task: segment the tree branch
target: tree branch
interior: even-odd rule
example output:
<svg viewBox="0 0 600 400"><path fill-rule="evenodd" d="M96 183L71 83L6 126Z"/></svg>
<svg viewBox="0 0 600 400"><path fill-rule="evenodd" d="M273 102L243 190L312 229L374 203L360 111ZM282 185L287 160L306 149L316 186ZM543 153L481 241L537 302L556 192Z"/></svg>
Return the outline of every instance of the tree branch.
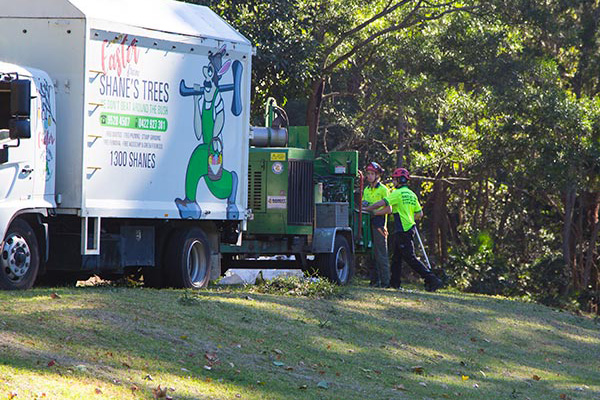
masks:
<svg viewBox="0 0 600 400"><path fill-rule="evenodd" d="M398 24L374 33L370 36L356 45L349 51L339 57L330 64L323 67L323 73L326 74L332 73L333 69L356 53L358 50L374 41L380 37L389 33L396 32L406 28L420 24L424 22L439 19L448 13L470 11L475 7L458 7L443 11L428 17L423 17L412 20L418 10L422 9L420 1L402 21Z"/></svg>
<svg viewBox="0 0 600 400"><path fill-rule="evenodd" d="M398 8L415 0L403 0L394 5L390 7L392 1L390 0L383 10L369 19L360 24L346 32L342 33L337 41L325 49L325 53L329 55L331 53L344 42L347 38L356 33L360 31L375 21L389 14Z"/></svg>
<svg viewBox="0 0 600 400"><path fill-rule="evenodd" d="M347 97L353 97L357 95L356 93L346 92L331 92L326 94L325 94L322 96L324 100L330 97L340 96Z"/></svg>

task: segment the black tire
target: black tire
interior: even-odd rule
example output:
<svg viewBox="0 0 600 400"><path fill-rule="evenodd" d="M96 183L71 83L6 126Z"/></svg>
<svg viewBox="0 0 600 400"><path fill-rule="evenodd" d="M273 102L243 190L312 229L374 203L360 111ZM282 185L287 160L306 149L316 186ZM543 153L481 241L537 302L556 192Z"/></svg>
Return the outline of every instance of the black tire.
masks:
<svg viewBox="0 0 600 400"><path fill-rule="evenodd" d="M142 271L144 286L146 287L159 289L165 287L167 282L164 276L164 272L161 265L157 265L153 267L143 267Z"/></svg>
<svg viewBox="0 0 600 400"><path fill-rule="evenodd" d="M37 239L33 230L29 224L23 220L17 219L11 224L1 245L0 252L0 289L7 290L22 290L31 288L35 282L40 265L40 258Z"/></svg>
<svg viewBox="0 0 600 400"><path fill-rule="evenodd" d="M345 285L349 284L354 274L354 259L351 248L346 238L341 235L336 235L333 253L319 254L316 257L316 264L320 275L339 285Z"/></svg>
<svg viewBox="0 0 600 400"><path fill-rule="evenodd" d="M305 271L309 269L308 261L307 256L305 253L295 253L292 255L294 255L296 262L297 268L302 269L300 270Z"/></svg>
<svg viewBox="0 0 600 400"><path fill-rule="evenodd" d="M80 277L74 273L65 272L59 271L49 271L42 276L38 276L35 283L35 286L40 287L75 287Z"/></svg>
<svg viewBox="0 0 600 400"><path fill-rule="evenodd" d="M168 278L170 286L177 288L190 288L199 289L207 286L209 282L211 273L211 255L210 246L207 237L201 229L197 228L190 229L181 229L175 232L169 240L165 257L164 264L167 270Z"/></svg>

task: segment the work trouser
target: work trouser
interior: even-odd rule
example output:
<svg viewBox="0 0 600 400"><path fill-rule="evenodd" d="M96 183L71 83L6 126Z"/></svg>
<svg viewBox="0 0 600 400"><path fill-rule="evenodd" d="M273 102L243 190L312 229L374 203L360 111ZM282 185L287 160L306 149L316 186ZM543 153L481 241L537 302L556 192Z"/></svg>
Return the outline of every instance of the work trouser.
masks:
<svg viewBox="0 0 600 400"><path fill-rule="evenodd" d="M374 262L370 270L370 282L372 286L387 287L390 285L390 272L387 239L388 235L387 230L384 226L379 227L371 225L372 238L373 244L373 254Z"/></svg>
<svg viewBox="0 0 600 400"><path fill-rule="evenodd" d="M414 248L414 227L405 232L395 232L393 240L393 252L391 268L391 286L398 289L401 285L402 260L404 261L428 283L431 279L435 279L435 275L420 261L417 259Z"/></svg>

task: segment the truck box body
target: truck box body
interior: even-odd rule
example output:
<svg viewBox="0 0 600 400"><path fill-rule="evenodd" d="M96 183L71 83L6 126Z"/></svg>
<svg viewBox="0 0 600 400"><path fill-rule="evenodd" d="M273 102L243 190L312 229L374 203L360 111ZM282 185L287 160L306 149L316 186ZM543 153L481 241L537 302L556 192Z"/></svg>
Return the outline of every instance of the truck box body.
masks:
<svg viewBox="0 0 600 400"><path fill-rule="evenodd" d="M315 225L314 179L330 183L351 201L346 211L354 209L351 197L357 175L357 157L315 157L308 142L308 131L275 125L275 120L287 121L284 111L269 98L266 128L250 128L251 58L254 50L249 42L209 8L171 0L0 0L0 241L0 289L28 289L37 282L73 284L94 274L110 279L128 274L143 276L144 284L151 287L201 288L220 275L224 266L256 259L261 254L292 254L301 268L310 268L309 253L322 275L344 285L352 277L354 244L351 226L341 217L324 226ZM252 193L252 211L248 207L249 185ZM250 153L250 135L254 147Z"/></svg>
<svg viewBox="0 0 600 400"><path fill-rule="evenodd" d="M223 220L245 218L247 203L247 179L251 65L252 47L248 41L208 8L161 0L138 1L132 0L39 0L3 1L0 22L0 53L2 61L34 67L47 72L54 85L57 106L48 117L56 126L55 137L47 139L55 143L55 171L47 171L56 184L46 186L46 194L56 197L57 213L71 213L86 217L145 218L177 219L182 218ZM239 213L226 213L231 201ZM1 238L9 221L2 221ZM186 204L194 202L198 205L186 210Z"/></svg>

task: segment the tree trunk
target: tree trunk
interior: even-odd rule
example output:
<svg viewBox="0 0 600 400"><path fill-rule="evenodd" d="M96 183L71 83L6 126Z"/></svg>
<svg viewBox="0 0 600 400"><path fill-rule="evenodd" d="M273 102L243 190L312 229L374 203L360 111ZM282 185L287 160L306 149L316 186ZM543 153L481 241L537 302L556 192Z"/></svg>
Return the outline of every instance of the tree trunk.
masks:
<svg viewBox="0 0 600 400"><path fill-rule="evenodd" d="M571 249L571 235L574 209L576 197L576 187L570 187L565 194L565 215L563 225L563 257L566 267L571 269L573 274L573 283L575 284L576 276L575 276L573 255Z"/></svg>
<svg viewBox="0 0 600 400"><path fill-rule="evenodd" d="M592 61L594 56L597 51L597 45L598 15L599 15L596 0L587 0L581 2L580 22L581 26L578 33L581 44L579 49L578 66L575 74L572 80L573 90L577 98L581 98L585 93L589 93L592 88L585 85L593 81L589 79L591 74L595 74Z"/></svg>
<svg viewBox="0 0 600 400"><path fill-rule="evenodd" d="M576 258L575 269L577 276L578 289L585 288L583 274L584 276L584 247L585 237L584 219L585 211L587 208L587 200L585 194L585 193L579 196L579 206L578 210L577 221L574 238L574 244L576 252Z"/></svg>
<svg viewBox="0 0 600 400"><path fill-rule="evenodd" d="M447 261L448 257L448 227L445 223L445 218L448 214L448 196L447 185L442 181L442 194L440 216L439 226L440 228L440 236L441 254L440 252L441 260L442 265Z"/></svg>
<svg viewBox="0 0 600 400"><path fill-rule="evenodd" d="M321 107L323 96L325 83L325 79L322 77L313 82L312 85L311 95L309 99L307 110L307 122L309 129L309 138L313 151L317 151L318 131Z"/></svg>
<svg viewBox="0 0 600 400"><path fill-rule="evenodd" d="M447 240L446 236L447 228L446 222L447 208L447 200L446 185L442 179L445 175L446 169L443 169L436 177L432 192L432 207L428 239L433 253L439 263L445 263L447 251L446 250Z"/></svg>
<svg viewBox="0 0 600 400"><path fill-rule="evenodd" d="M489 205L489 184L487 179L484 180L483 193L483 203L481 213L481 227L485 229L487 225L487 212Z"/></svg>
<svg viewBox="0 0 600 400"><path fill-rule="evenodd" d="M439 205L440 191L439 182L436 176L436 179L433 184L433 188L431 194L431 218L429 218L428 240L431 256L435 257L436 261L440 259L439 254L439 237L438 233L439 217Z"/></svg>
<svg viewBox="0 0 600 400"><path fill-rule="evenodd" d="M600 193L593 193L591 197L590 208L589 226L593 227L588 246L583 273L583 285L587 288L591 283L593 287L597 286L596 282L592 282L592 267L594 264L594 258L596 251L596 244L600 231L600 223L599 219L600 205Z"/></svg>
<svg viewBox="0 0 600 400"><path fill-rule="evenodd" d="M405 133L407 129L406 122L404 115L404 111L402 107L399 107L398 114L398 121L397 128L398 132L397 151L398 149L397 156L396 167L399 168L403 167L404 163L405 139Z"/></svg>
<svg viewBox="0 0 600 400"><path fill-rule="evenodd" d="M478 187L476 196L474 204L474 208L472 216L473 220L473 226L476 231L480 230L479 229L478 216L480 207L482 202L481 200L483 185L481 181L477 181L477 185Z"/></svg>
<svg viewBox="0 0 600 400"><path fill-rule="evenodd" d="M510 198L510 192L507 192L504 198L504 206L502 215L500 219L499 224L498 232L501 238L503 239L506 237L505 232L505 227L511 212L511 208L509 204Z"/></svg>

